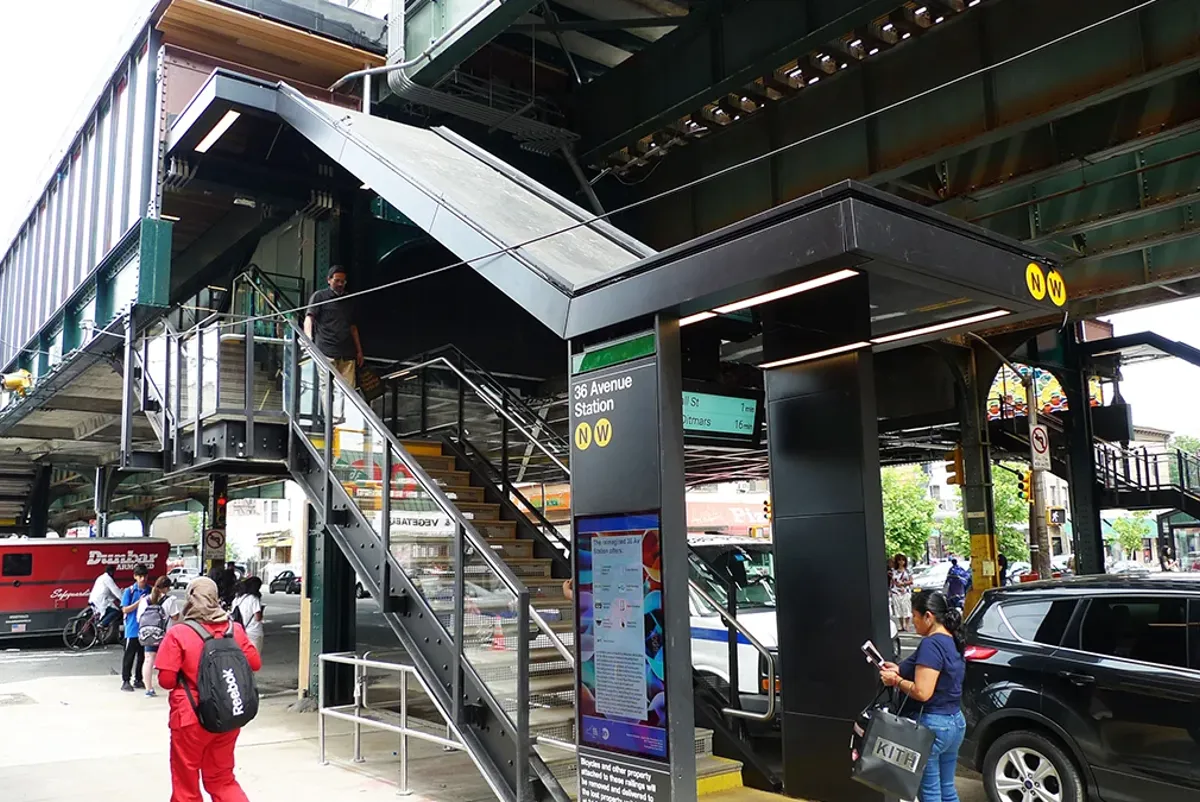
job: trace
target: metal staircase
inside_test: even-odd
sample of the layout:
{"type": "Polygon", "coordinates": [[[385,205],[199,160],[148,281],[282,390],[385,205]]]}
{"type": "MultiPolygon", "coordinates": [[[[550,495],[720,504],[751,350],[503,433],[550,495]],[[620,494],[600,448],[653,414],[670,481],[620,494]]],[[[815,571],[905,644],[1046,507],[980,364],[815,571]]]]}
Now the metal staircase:
{"type": "Polygon", "coordinates": [[[1166,447],[1137,447],[1127,448],[1097,439],[1094,446],[1097,479],[1107,507],[1129,509],[1178,509],[1194,517],[1200,515],[1200,458],[1177,449],[1166,447]]]}
{"type": "MultiPolygon", "coordinates": [[[[375,410],[335,372],[300,329],[287,294],[256,268],[235,281],[230,312],[217,312],[179,328],[165,319],[151,328],[135,349],[135,398],[161,439],[164,473],[207,472],[289,475],[304,489],[320,521],[349,560],[431,693],[410,705],[410,714],[450,728],[502,802],[552,799],[565,802],[575,789],[574,607],[562,585],[570,573],[570,541],[530,498],[543,487],[569,481],[569,447],[555,429],[559,423],[536,412],[509,388],[462,356],[446,351],[396,371],[375,410]]],[[[713,730],[697,730],[698,781],[712,788],[740,784],[742,763],[712,756],[713,730]]]]}

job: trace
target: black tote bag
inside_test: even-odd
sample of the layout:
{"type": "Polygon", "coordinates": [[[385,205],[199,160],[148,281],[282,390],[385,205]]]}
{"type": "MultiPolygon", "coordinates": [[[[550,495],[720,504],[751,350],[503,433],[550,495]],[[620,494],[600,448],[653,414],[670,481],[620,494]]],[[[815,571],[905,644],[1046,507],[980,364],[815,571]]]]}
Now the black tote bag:
{"type": "Polygon", "coordinates": [[[902,716],[903,700],[896,714],[879,705],[878,696],[875,702],[861,714],[855,725],[851,741],[852,755],[852,778],[875,790],[902,800],[916,800],[922,778],[935,738],[933,731],[914,720],[902,716]]]}

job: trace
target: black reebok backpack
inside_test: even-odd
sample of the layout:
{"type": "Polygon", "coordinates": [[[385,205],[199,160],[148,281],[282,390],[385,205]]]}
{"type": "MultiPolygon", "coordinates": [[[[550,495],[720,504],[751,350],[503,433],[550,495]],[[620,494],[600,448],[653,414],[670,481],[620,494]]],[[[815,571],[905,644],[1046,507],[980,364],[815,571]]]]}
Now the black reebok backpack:
{"type": "Polygon", "coordinates": [[[202,727],[209,732],[224,733],[239,729],[252,720],[258,712],[259,698],[253,671],[234,637],[234,625],[231,621],[225,633],[216,638],[202,625],[194,621],[184,622],[203,639],[203,649],[195,682],[198,698],[193,697],[188,680],[184,679],[184,688],[202,727]]]}

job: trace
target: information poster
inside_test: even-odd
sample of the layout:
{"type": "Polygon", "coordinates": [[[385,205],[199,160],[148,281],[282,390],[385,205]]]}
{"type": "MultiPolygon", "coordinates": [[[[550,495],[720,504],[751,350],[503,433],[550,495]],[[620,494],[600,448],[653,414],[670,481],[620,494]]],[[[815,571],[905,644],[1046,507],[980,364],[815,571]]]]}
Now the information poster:
{"type": "Polygon", "coordinates": [[[576,518],[576,593],[579,654],[579,688],[580,744],[663,761],[667,758],[667,692],[664,676],[664,645],[660,529],[658,514],[576,518]]]}

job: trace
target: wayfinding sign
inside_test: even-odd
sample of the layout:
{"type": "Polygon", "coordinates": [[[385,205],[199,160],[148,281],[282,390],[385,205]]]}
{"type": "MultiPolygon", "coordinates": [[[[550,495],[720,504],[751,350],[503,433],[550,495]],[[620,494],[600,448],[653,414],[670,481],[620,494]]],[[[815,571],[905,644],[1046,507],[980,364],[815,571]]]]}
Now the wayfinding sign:
{"type": "Polygon", "coordinates": [[[698,434],[750,439],[755,438],[758,421],[758,403],[756,399],[708,393],[683,391],[683,427],[685,431],[698,434]]]}
{"type": "MultiPolygon", "coordinates": [[[[668,648],[667,631],[688,632],[686,518],[684,514],[681,411],[686,415],[688,398],[678,381],[667,391],[657,357],[657,336],[650,334],[591,349],[573,363],[570,419],[577,681],[577,755],[580,802],[692,802],[695,798],[694,730],[689,639],[676,637],[668,648]],[[669,436],[660,423],[664,418],[675,421],[669,436]]],[[[693,392],[695,422],[710,432],[741,431],[747,412],[716,396],[693,392]]],[[[747,415],[752,427],[756,409],[747,415]]]]}

